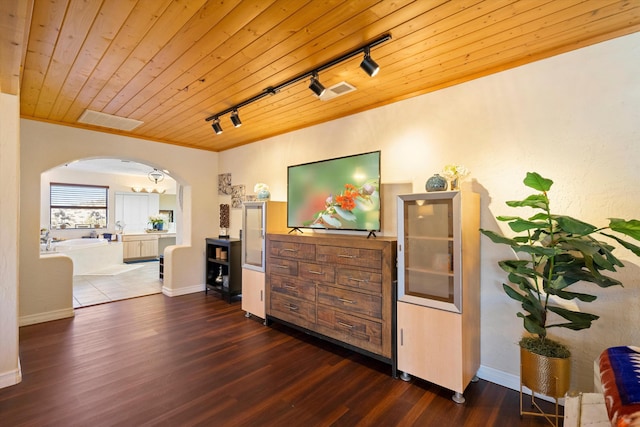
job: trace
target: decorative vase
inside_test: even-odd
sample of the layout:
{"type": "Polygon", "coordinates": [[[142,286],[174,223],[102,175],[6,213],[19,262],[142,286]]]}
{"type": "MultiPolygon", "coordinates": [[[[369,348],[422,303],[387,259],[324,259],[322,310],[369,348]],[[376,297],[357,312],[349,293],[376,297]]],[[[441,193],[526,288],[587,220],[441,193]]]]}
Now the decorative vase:
{"type": "Polygon", "coordinates": [[[425,186],[426,191],[430,192],[439,191],[443,191],[447,190],[448,185],[446,179],[438,174],[435,174],[427,180],[425,186]]]}
{"type": "Polygon", "coordinates": [[[163,230],[163,223],[154,223],[153,225],[153,229],[158,231],[163,230]]]}
{"type": "Polygon", "coordinates": [[[454,177],[450,180],[450,190],[454,191],[460,189],[459,184],[460,184],[460,180],[458,176],[454,177]]]}
{"type": "Polygon", "coordinates": [[[269,200],[270,196],[270,192],[267,190],[260,190],[257,194],[257,199],[260,200],[269,200]]]}

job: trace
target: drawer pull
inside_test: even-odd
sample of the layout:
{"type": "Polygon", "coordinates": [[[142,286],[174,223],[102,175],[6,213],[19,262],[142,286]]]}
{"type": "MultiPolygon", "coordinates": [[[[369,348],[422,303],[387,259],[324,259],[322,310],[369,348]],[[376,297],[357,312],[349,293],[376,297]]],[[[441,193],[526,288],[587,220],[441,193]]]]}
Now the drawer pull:
{"type": "Polygon", "coordinates": [[[296,290],[298,289],[294,286],[288,285],[289,284],[285,284],[282,286],[286,289],[292,290],[296,290]]]}
{"type": "Polygon", "coordinates": [[[359,279],[351,277],[348,278],[349,281],[358,282],[362,283],[363,282],[368,282],[368,280],[363,279],[359,279]]]}
{"type": "Polygon", "coordinates": [[[279,268],[284,269],[289,269],[289,266],[287,265],[275,265],[273,266],[279,268]]]}
{"type": "Polygon", "coordinates": [[[292,248],[283,248],[282,251],[285,252],[295,252],[296,250],[292,248]]]}
{"type": "Polygon", "coordinates": [[[308,270],[309,273],[317,275],[324,275],[324,272],[320,271],[318,271],[308,270]]]}
{"type": "Polygon", "coordinates": [[[286,307],[291,311],[295,311],[299,310],[299,307],[296,306],[291,304],[288,304],[286,307]]]}
{"type": "Polygon", "coordinates": [[[348,324],[338,321],[337,323],[341,326],[345,327],[346,328],[351,329],[355,326],[348,324]]]}
{"type": "Polygon", "coordinates": [[[337,257],[341,258],[345,258],[352,259],[357,257],[354,255],[342,254],[338,254],[337,257]]]}
{"type": "Polygon", "coordinates": [[[355,304],[355,301],[354,300],[350,300],[342,298],[338,298],[339,301],[345,303],[351,304],[355,304]]]}

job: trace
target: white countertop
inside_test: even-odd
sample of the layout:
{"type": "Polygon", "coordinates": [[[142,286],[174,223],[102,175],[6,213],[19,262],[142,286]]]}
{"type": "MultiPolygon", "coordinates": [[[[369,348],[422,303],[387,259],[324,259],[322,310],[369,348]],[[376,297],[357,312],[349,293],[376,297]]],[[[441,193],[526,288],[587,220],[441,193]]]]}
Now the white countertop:
{"type": "Polygon", "coordinates": [[[145,235],[143,236],[153,235],[157,236],[160,238],[172,237],[176,237],[176,233],[174,232],[150,232],[141,231],[137,232],[127,232],[122,234],[122,235],[127,236],[138,236],[145,235]]]}

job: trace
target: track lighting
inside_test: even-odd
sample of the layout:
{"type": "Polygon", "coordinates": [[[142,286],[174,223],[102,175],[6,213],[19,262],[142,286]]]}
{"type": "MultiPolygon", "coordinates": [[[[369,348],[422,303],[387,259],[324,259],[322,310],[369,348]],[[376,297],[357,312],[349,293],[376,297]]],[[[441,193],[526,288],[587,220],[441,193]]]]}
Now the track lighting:
{"type": "Polygon", "coordinates": [[[216,134],[221,134],[223,131],[218,118],[217,117],[213,120],[212,127],[213,129],[216,134]]]}
{"type": "Polygon", "coordinates": [[[231,114],[230,118],[235,128],[241,127],[242,123],[239,117],[238,112],[237,110],[233,110],[232,114],[231,114]]]}
{"type": "Polygon", "coordinates": [[[378,64],[371,58],[370,53],[370,47],[366,46],[364,49],[364,56],[363,60],[360,65],[360,66],[370,77],[374,77],[378,72],[380,68],[378,64]]]}
{"type": "Polygon", "coordinates": [[[323,95],[325,91],[325,87],[321,84],[318,77],[318,73],[322,72],[354,57],[364,52],[364,58],[359,66],[371,77],[375,76],[379,70],[378,64],[370,57],[370,49],[391,39],[391,35],[387,34],[345,54],[321,65],[294,77],[276,86],[269,86],[260,93],[235,105],[206,118],[205,121],[212,121],[212,127],[216,134],[222,134],[222,128],[219,121],[220,117],[231,112],[231,121],[236,128],[242,125],[238,113],[238,109],[251,104],[265,97],[274,95],[278,93],[283,89],[289,86],[311,77],[309,88],[319,97],[323,95]]]}
{"type": "Polygon", "coordinates": [[[319,82],[318,77],[318,73],[314,71],[311,77],[309,88],[310,89],[319,97],[323,95],[326,90],[326,88],[319,82]]]}

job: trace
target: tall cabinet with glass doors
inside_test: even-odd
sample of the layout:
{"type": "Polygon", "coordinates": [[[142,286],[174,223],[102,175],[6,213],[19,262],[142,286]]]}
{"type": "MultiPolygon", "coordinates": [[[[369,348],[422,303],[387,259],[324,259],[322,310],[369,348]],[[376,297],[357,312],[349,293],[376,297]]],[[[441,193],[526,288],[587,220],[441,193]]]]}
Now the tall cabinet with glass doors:
{"type": "Polygon", "coordinates": [[[459,403],[464,402],[463,392],[475,376],[480,364],[480,304],[479,257],[480,251],[479,194],[463,191],[446,191],[398,196],[398,291],[397,314],[397,369],[402,372],[401,378],[407,380],[413,375],[454,391],[453,400],[459,403]]]}
{"type": "Polygon", "coordinates": [[[244,202],[243,207],[242,263],[242,308],[246,313],[246,317],[253,315],[265,319],[265,267],[266,233],[286,232],[286,202],[264,201],[257,201],[253,202],[244,202]]]}

